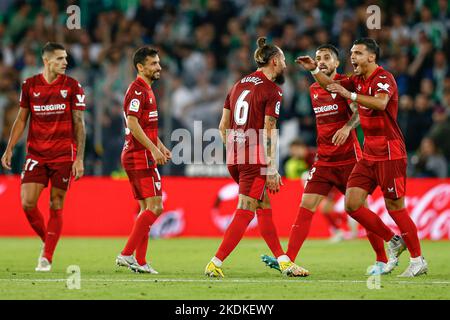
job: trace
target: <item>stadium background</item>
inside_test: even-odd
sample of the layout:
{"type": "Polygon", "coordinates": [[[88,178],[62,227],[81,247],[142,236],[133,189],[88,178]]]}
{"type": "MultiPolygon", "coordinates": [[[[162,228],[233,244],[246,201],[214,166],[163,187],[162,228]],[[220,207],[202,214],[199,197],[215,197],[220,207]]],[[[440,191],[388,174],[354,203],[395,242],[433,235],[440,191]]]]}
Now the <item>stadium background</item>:
{"type": "MultiPolygon", "coordinates": [[[[423,204],[421,213],[414,221],[428,230],[421,236],[433,239],[432,230],[440,235],[434,239],[450,239],[450,188],[449,171],[450,149],[450,74],[449,62],[450,0],[386,1],[304,0],[286,0],[220,1],[216,0],[178,1],[129,0],[31,1],[1,0],[0,7],[0,154],[4,151],[17,110],[21,81],[41,70],[40,48],[48,41],[57,41],[65,44],[69,55],[69,75],[75,77],[86,89],[88,110],[86,114],[87,140],[85,167],[88,177],[73,185],[68,200],[64,235],[126,235],[136,210],[124,173],[120,167],[120,155],[124,137],[122,103],[125,90],[136,74],[130,60],[134,50],[141,45],[150,44],[159,48],[163,68],[162,77],[154,86],[160,110],[160,137],[168,146],[173,146],[170,136],[174,129],[185,128],[194,133],[193,120],[202,121],[202,130],[217,127],[226,93],[235,81],[255,68],[252,57],[257,36],[265,36],[284,50],[288,67],[279,124],[280,132],[281,172],[291,178],[298,178],[307,170],[313,156],[315,141],[314,117],[310,103],[308,88],[313,78],[293,63],[296,56],[306,54],[313,56],[318,45],[330,42],[339,47],[341,60],[340,73],[352,72],[348,56],[353,40],[363,36],[375,37],[382,50],[380,64],[395,75],[399,91],[399,122],[405,137],[409,157],[408,176],[427,180],[410,180],[408,195],[414,205],[423,204]],[[92,230],[76,223],[83,219],[76,214],[81,203],[89,203],[89,195],[102,193],[98,205],[90,209],[97,217],[92,230]],[[366,26],[367,8],[372,3],[381,7],[381,30],[368,30],[366,26]],[[66,29],[67,14],[66,9],[71,3],[81,7],[81,30],[66,29]],[[436,187],[440,193],[429,195],[436,187]]],[[[229,185],[232,180],[221,178],[198,178],[204,176],[228,176],[223,165],[170,165],[160,168],[165,178],[168,201],[187,193],[194,183],[214,187],[200,190],[199,194],[210,192],[205,208],[192,208],[183,216],[194,220],[176,220],[180,216],[167,214],[190,205],[182,202],[166,205],[167,235],[220,235],[228,214],[232,213],[235,197],[230,197],[229,209],[215,208],[221,189],[229,185]],[[180,224],[210,224],[203,230],[170,233],[180,224]],[[210,227],[214,228],[207,234],[201,234],[210,227]]],[[[12,172],[0,171],[1,235],[32,235],[20,210],[18,178],[24,160],[25,136],[15,149],[12,172]]],[[[280,207],[284,212],[283,221],[279,220],[280,234],[285,237],[300,200],[301,182],[292,179],[285,188],[286,200],[293,199],[288,209],[280,207]]],[[[316,214],[313,235],[326,236],[328,232],[325,222],[316,214]]],[[[46,208],[48,196],[44,194],[40,208],[46,208]]],[[[389,222],[389,217],[379,210],[385,221],[389,222]]]]}

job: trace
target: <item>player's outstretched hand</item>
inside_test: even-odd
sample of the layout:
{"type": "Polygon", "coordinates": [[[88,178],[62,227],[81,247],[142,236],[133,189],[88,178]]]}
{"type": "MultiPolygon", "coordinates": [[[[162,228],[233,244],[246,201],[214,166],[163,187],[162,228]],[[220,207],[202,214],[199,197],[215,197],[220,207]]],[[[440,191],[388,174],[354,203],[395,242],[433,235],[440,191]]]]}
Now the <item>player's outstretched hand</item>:
{"type": "Polygon", "coordinates": [[[309,56],[300,56],[296,58],[295,62],[300,65],[308,71],[312,71],[316,69],[317,65],[317,62],[309,56]]]}
{"type": "Polygon", "coordinates": [[[11,166],[12,152],[11,150],[6,150],[3,155],[1,159],[2,166],[6,169],[11,170],[11,166]]]}
{"type": "Polygon", "coordinates": [[[351,131],[351,128],[347,126],[343,126],[341,129],[337,130],[333,137],[332,138],[332,142],[333,144],[338,146],[344,144],[348,137],[351,131]]]}
{"type": "Polygon", "coordinates": [[[157,149],[152,152],[152,155],[155,160],[158,166],[159,165],[163,165],[167,163],[168,161],[168,157],[162,153],[159,149],[157,149]]]}
{"type": "Polygon", "coordinates": [[[84,174],[84,167],[83,160],[75,160],[72,166],[72,175],[74,176],[75,180],[76,181],[81,178],[84,174]]]}
{"type": "Polygon", "coordinates": [[[341,96],[346,99],[350,99],[351,95],[351,93],[341,85],[337,83],[334,83],[327,85],[326,89],[330,92],[339,94],[341,96]]]}

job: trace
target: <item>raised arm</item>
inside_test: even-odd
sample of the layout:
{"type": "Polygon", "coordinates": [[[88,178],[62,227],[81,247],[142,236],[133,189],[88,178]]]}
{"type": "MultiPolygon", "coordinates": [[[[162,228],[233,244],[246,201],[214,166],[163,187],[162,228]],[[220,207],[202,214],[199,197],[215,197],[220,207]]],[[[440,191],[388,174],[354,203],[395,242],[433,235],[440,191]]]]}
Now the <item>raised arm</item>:
{"type": "Polygon", "coordinates": [[[78,110],[72,110],[72,117],[74,129],[75,139],[77,147],[77,153],[76,158],[72,166],[72,173],[76,181],[84,175],[84,164],[83,162],[84,158],[85,146],[86,134],[84,116],[84,111],[78,110]]]}
{"type": "Polygon", "coordinates": [[[25,129],[30,112],[28,108],[22,108],[21,106],[12,127],[9,140],[5,151],[1,159],[2,165],[5,169],[11,170],[11,162],[13,151],[15,146],[22,136],[25,129]]]}
{"type": "Polygon", "coordinates": [[[331,92],[338,94],[346,99],[350,99],[355,102],[365,107],[375,110],[381,110],[381,111],[385,110],[387,106],[390,99],[389,94],[385,93],[378,93],[373,96],[359,94],[353,93],[349,91],[341,85],[337,83],[333,83],[328,85],[326,89],[331,92]]]}
{"type": "Polygon", "coordinates": [[[322,88],[326,89],[327,85],[334,83],[338,83],[329,77],[319,70],[317,62],[315,60],[308,56],[299,56],[301,57],[296,58],[295,62],[300,65],[306,70],[311,72],[316,81],[322,88]]]}

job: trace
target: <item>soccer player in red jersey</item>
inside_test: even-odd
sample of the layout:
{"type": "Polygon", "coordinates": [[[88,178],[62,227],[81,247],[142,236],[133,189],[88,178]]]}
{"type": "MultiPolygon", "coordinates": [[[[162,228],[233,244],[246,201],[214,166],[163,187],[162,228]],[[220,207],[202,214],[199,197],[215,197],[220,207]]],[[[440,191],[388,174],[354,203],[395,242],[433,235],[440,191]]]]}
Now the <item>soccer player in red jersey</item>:
{"type": "MultiPolygon", "coordinates": [[[[359,123],[359,117],[355,103],[349,104],[348,100],[335,93],[330,93],[324,89],[316,82],[310,86],[310,95],[314,112],[316,116],[317,138],[317,153],[316,160],[310,171],[305,186],[298,214],[290,232],[287,254],[291,261],[295,261],[299,251],[309,232],[312,218],[322,200],[328,196],[334,187],[345,194],[348,179],[357,161],[362,160],[362,152],[354,129],[359,123]]],[[[331,79],[339,80],[346,77],[335,72],[339,65],[338,50],[332,45],[326,44],[319,47],[316,51],[316,59],[319,69],[331,79]]],[[[262,261],[272,268],[279,269],[278,263],[273,257],[263,256],[262,261]]],[[[377,261],[386,263],[387,259],[383,245],[381,249],[377,254],[377,261]]],[[[369,239],[377,236],[369,232],[369,239]]]]}
{"type": "Polygon", "coordinates": [[[65,75],[67,64],[67,54],[65,48],[59,43],[47,43],[42,50],[42,55],[44,66],[43,73],[36,75],[25,80],[22,85],[20,100],[20,109],[12,128],[10,138],[2,160],[2,165],[7,169],[11,169],[12,150],[22,135],[28,119],[30,120],[27,142],[27,152],[21,178],[21,201],[22,207],[31,226],[44,243],[35,271],[50,271],[54,252],[61,234],[63,220],[62,215],[64,201],[72,175],[77,180],[83,176],[84,172],[85,127],[84,123],[85,97],[82,87],[76,80],[65,75]],[[39,198],[42,191],[51,180],[50,203],[50,213],[47,227],[37,204],[39,198]]]}
{"type": "Polygon", "coordinates": [[[272,211],[266,187],[272,192],[278,192],[281,185],[281,178],[276,168],[275,158],[276,144],[275,138],[276,124],[280,109],[282,97],[282,90],[276,85],[284,83],[284,71],[286,67],[284,55],[281,49],[274,45],[266,43],[266,38],[262,37],[257,40],[258,47],[255,52],[254,57],[258,67],[257,71],[244,77],[235,84],[227,95],[219,127],[223,141],[226,145],[228,169],[232,177],[239,185],[239,197],[238,206],[232,221],[225,233],[224,238],[218,250],[205,269],[205,275],[212,277],[224,277],[222,269],[222,263],[237,245],[244,234],[248,225],[256,214],[260,231],[264,239],[274,255],[278,260],[282,273],[288,276],[307,273],[307,271],[291,262],[282,249],[278,237],[272,218],[272,211]]]}
{"type": "Polygon", "coordinates": [[[347,187],[345,204],[347,212],[364,226],[382,238],[388,242],[389,260],[382,273],[390,273],[398,263],[398,255],[407,247],[411,256],[409,267],[400,276],[407,277],[413,277],[427,273],[428,269],[427,263],[421,255],[421,249],[416,227],[405,207],[406,175],[407,155],[403,136],[396,120],[398,111],[398,94],[396,82],[392,74],[385,70],[376,63],[380,53],[379,47],[375,40],[368,38],[363,38],[355,41],[351,51],[351,59],[354,69],[354,74],[349,78],[338,81],[331,79],[317,68],[317,63],[309,57],[300,57],[296,60],[313,74],[317,82],[329,91],[338,94],[344,98],[357,102],[361,126],[365,135],[363,159],[356,164],[349,178],[347,187]],[[372,193],[377,186],[381,187],[388,212],[401,231],[402,237],[396,236],[381,225],[373,224],[367,227],[367,222],[377,215],[363,206],[368,194],[372,193]]]}
{"type": "Polygon", "coordinates": [[[161,178],[156,165],[165,165],[171,157],[171,153],[158,138],[158,113],[156,99],[151,87],[152,83],[160,78],[161,69],[159,55],[156,49],[148,47],[141,47],[134,53],[133,62],[138,74],[136,80],[129,85],[124,100],[124,112],[126,127],[126,136],[121,158],[122,165],[128,175],[134,197],[139,203],[141,210],[135,222],[131,233],[125,247],[116,259],[116,265],[130,268],[134,272],[158,274],[146,261],[146,257],[150,227],[156,220],[163,210],[161,178]]]}

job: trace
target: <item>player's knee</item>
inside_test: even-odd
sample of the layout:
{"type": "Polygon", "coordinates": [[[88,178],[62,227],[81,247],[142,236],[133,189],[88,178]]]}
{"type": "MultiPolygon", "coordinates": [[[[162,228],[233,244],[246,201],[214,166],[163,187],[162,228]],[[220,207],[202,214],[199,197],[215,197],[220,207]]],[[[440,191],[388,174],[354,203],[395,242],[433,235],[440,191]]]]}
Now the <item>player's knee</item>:
{"type": "Polygon", "coordinates": [[[385,201],[386,207],[388,211],[396,211],[400,210],[404,208],[404,202],[402,201],[398,201],[401,199],[393,200],[389,199],[385,199],[385,201]]]}
{"type": "Polygon", "coordinates": [[[24,211],[26,211],[33,210],[37,205],[37,201],[36,201],[33,199],[27,199],[25,198],[21,200],[21,204],[24,211]]]}
{"type": "Polygon", "coordinates": [[[148,208],[148,210],[152,211],[156,216],[160,216],[163,212],[163,206],[160,204],[155,204],[157,205],[153,205],[148,208]]]}
{"type": "Polygon", "coordinates": [[[52,196],[50,200],[50,209],[55,210],[57,210],[62,209],[63,205],[64,197],[60,196],[52,196]]]}
{"type": "Polygon", "coordinates": [[[345,203],[345,208],[346,212],[350,214],[358,210],[363,204],[364,203],[359,200],[354,198],[349,197],[347,198],[346,196],[345,203]]]}

